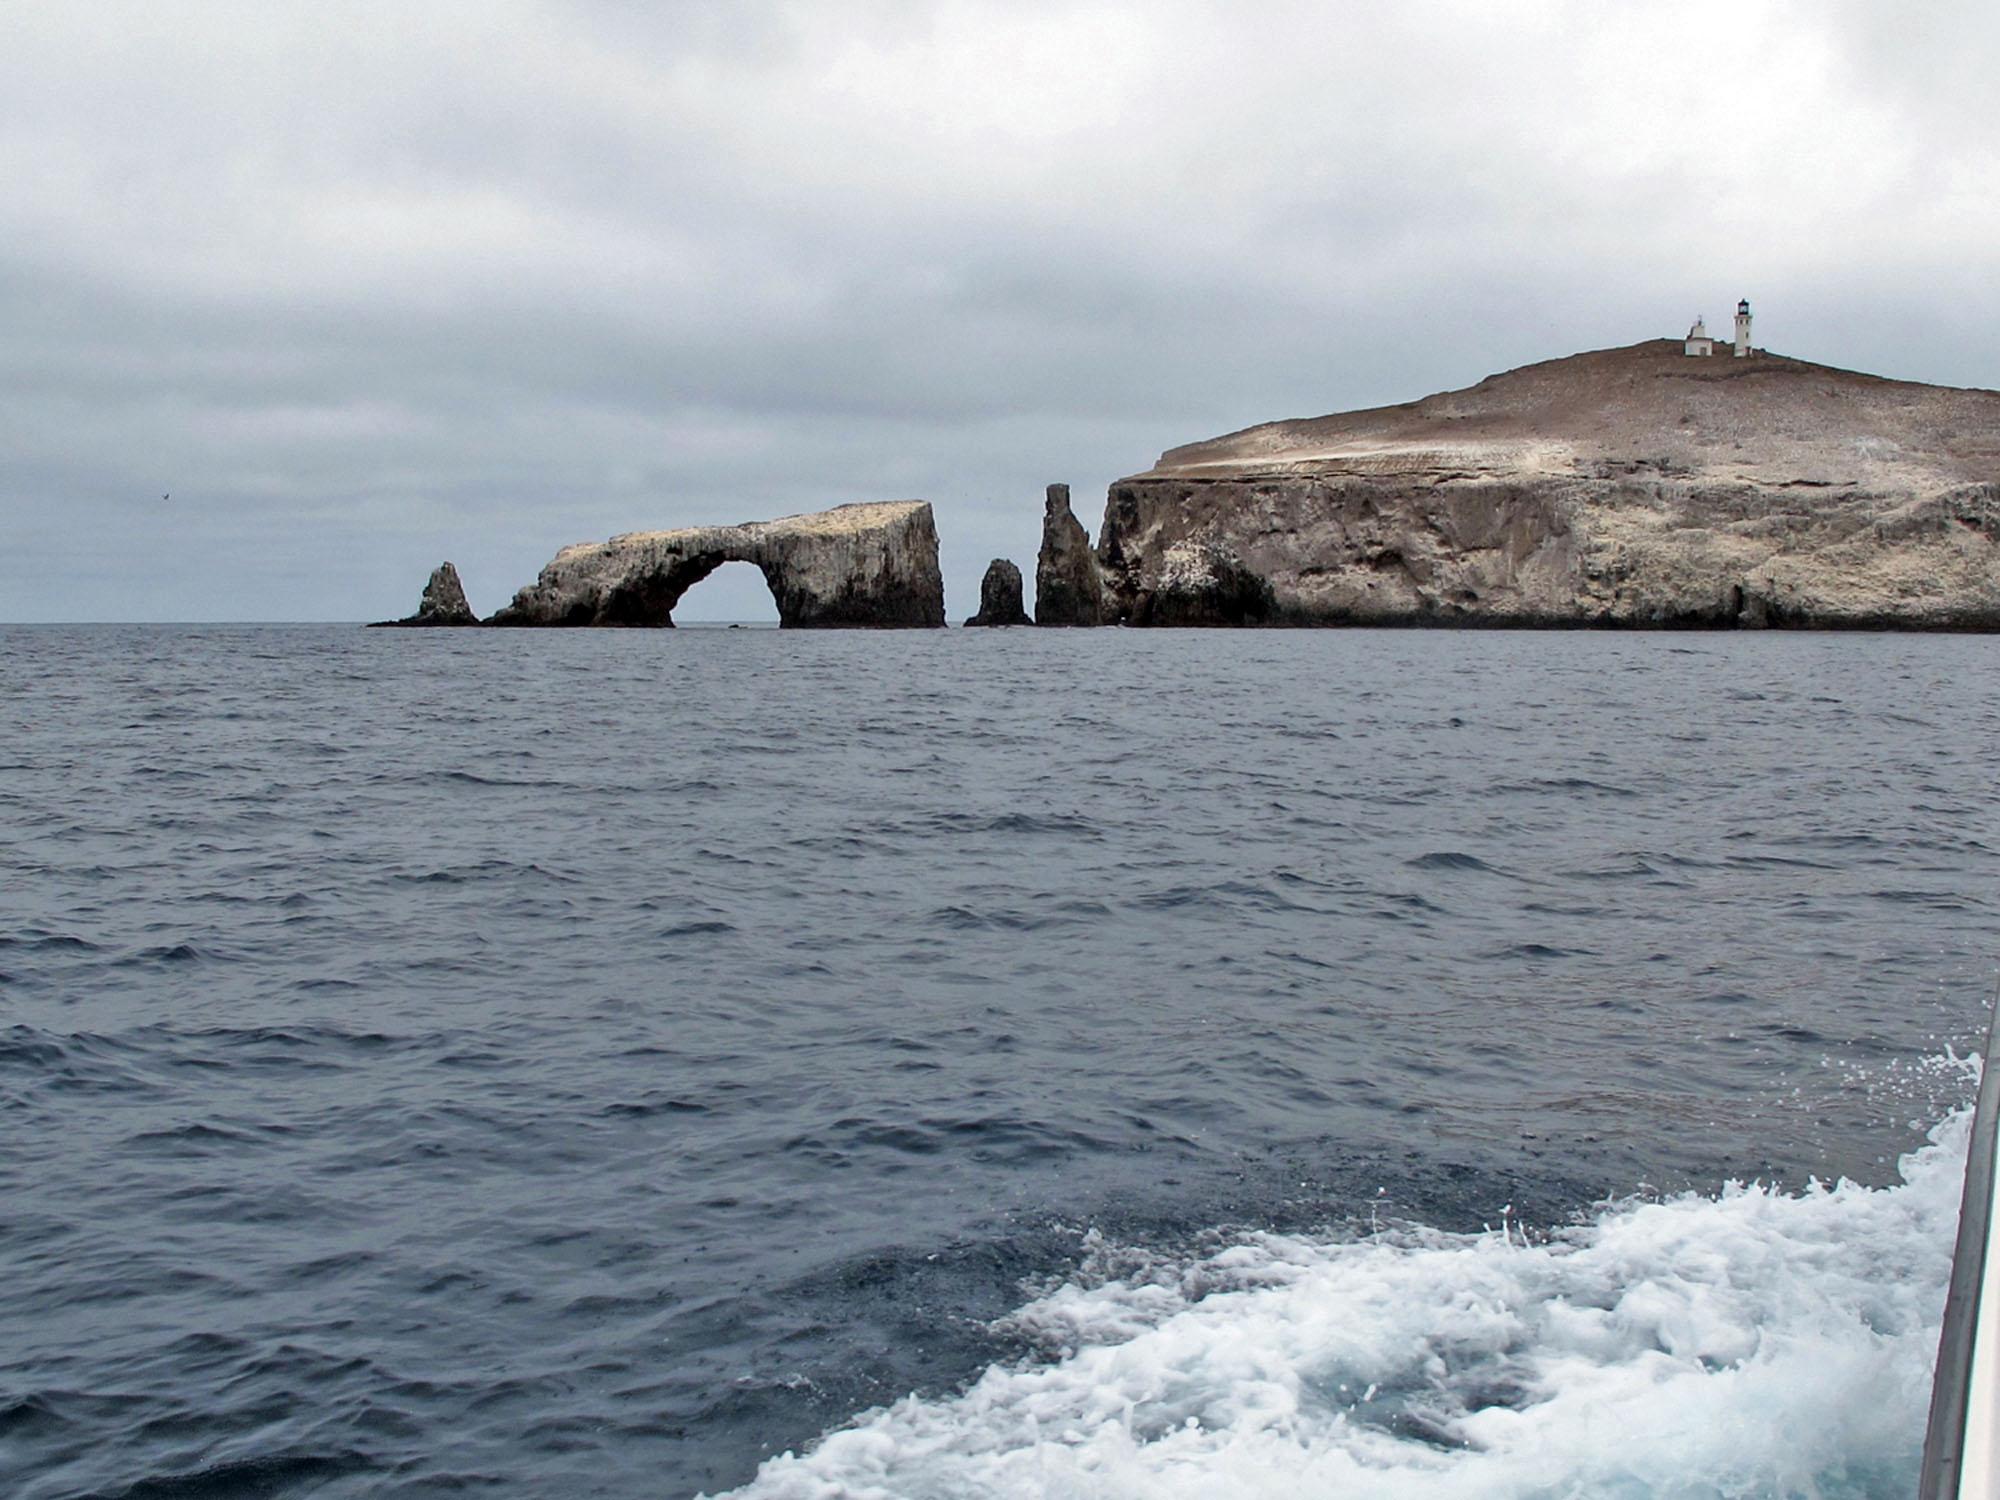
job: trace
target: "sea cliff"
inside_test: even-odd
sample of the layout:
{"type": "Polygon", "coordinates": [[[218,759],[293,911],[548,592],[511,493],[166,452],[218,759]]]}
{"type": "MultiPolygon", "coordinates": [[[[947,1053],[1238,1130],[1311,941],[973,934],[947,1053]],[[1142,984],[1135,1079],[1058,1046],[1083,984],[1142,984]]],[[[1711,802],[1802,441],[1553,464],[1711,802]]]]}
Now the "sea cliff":
{"type": "Polygon", "coordinates": [[[1758,351],[1746,359],[1686,357],[1677,341],[1659,340],[1537,364],[1406,405],[1262,425],[1169,451],[1150,469],[1112,484],[1094,557],[1104,596],[1097,623],[1827,627],[2000,629],[2000,393],[1891,381],[1758,351]]]}

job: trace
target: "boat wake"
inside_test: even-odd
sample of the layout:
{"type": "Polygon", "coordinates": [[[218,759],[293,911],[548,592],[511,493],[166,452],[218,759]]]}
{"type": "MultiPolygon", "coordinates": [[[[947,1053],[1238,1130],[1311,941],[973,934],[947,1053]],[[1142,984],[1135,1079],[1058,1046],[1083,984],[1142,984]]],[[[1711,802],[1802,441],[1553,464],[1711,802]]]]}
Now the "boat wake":
{"type": "Polygon", "coordinates": [[[1098,1248],[1118,1274],[1079,1278],[1021,1307],[1007,1322],[1046,1351],[1040,1361],[991,1369],[956,1397],[906,1400],[863,1415],[804,1454],[771,1458],[737,1495],[765,1500],[874,1500],[878,1497],[1339,1497],[1518,1500],[1534,1497],[1904,1497],[1914,1485],[1962,1182],[1970,1111],[1959,1111],[1899,1163],[1900,1182],[1876,1189],[1844,1181],[1787,1194],[1756,1185],[1608,1206],[1588,1223],[1541,1238],[1510,1228],[1464,1236],[1405,1226],[1350,1239],[1256,1236],[1179,1264],[1098,1248]]]}

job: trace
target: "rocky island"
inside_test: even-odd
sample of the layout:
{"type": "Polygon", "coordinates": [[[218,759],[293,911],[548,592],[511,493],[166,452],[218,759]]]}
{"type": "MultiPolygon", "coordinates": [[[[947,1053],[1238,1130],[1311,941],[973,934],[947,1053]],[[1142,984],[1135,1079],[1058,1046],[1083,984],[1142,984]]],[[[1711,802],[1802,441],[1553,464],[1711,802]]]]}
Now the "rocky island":
{"type": "Polygon", "coordinates": [[[685,592],[727,562],[746,561],[760,567],[776,601],[781,627],[942,627],[945,621],[937,532],[928,502],[860,503],[766,522],[631,533],[564,548],[486,624],[497,626],[672,626],[672,610],[685,592]]]}
{"type": "Polygon", "coordinates": [[[1265,425],[1167,451],[1151,469],[1112,484],[1096,549],[1087,552],[1064,493],[1051,490],[1037,583],[1059,585],[1038,623],[1715,627],[2000,629],[2000,393],[1892,381],[1746,348],[1746,358],[1697,358],[1691,344],[1662,339],[1535,364],[1405,405],[1265,425]]]}
{"type": "Polygon", "coordinates": [[[447,560],[433,570],[420,599],[417,612],[399,620],[374,622],[376,627],[443,627],[476,625],[480,623],[468,602],[454,564],[447,560]]]}
{"type": "Polygon", "coordinates": [[[993,559],[982,580],[980,610],[964,623],[969,627],[1003,627],[1032,624],[1023,604],[1023,579],[1018,567],[1008,559],[993,559]]]}

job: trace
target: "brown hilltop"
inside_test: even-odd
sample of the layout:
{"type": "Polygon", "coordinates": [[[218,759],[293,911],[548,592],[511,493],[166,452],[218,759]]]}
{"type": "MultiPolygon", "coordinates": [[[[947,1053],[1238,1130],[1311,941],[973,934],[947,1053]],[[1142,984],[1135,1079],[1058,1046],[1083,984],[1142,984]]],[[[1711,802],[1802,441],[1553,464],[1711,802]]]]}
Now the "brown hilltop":
{"type": "Polygon", "coordinates": [[[1764,481],[1795,481],[1803,471],[1830,464],[1855,484],[1891,474],[1943,483],[1989,483],[2000,470],[2000,393],[1901,382],[1759,351],[1747,358],[1685,356],[1679,340],[1660,339],[1533,364],[1415,402],[1311,419],[1273,422],[1167,452],[1146,476],[1281,468],[1474,461],[1511,469],[1524,461],[1560,464],[1667,456],[1764,481]]]}
{"type": "Polygon", "coordinates": [[[1386,623],[1854,626],[1993,629],[2000,621],[1995,539],[2000,510],[2000,393],[1894,381],[1775,355],[1687,357],[1679,340],[1662,339],[1535,364],[1408,404],[1259,426],[1167,451],[1153,468],[1113,485],[1097,550],[1111,618],[1140,623],[1386,623]]]}

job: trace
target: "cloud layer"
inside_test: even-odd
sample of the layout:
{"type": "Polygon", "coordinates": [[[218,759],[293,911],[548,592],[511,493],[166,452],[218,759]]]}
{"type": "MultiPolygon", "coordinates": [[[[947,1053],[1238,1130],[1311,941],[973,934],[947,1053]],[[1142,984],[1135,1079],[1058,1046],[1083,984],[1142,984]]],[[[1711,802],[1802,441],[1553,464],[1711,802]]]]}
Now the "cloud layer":
{"type": "MultiPolygon", "coordinates": [[[[2000,307],[1989,266],[2000,227],[2000,141],[1980,64],[2000,43],[2000,23],[1968,5],[1483,3],[1222,4],[918,3],[355,3],[307,8],[245,4],[7,6],[0,102],[0,619],[365,618],[405,612],[431,563],[452,556],[479,608],[494,608],[562,543],[637,527],[748,519],[860,499],[927,497],[938,507],[952,615],[970,613],[986,559],[1008,554],[1032,572],[1043,483],[1070,480],[1088,521],[1106,483],[1173,445],[1261,420],[1410,398],[1534,359],[1669,333],[1753,296],[1763,343],[1829,362],[1944,383],[2000,385],[2000,307]]],[[[769,616],[755,579],[730,568],[688,600],[689,614],[769,616]]]]}

